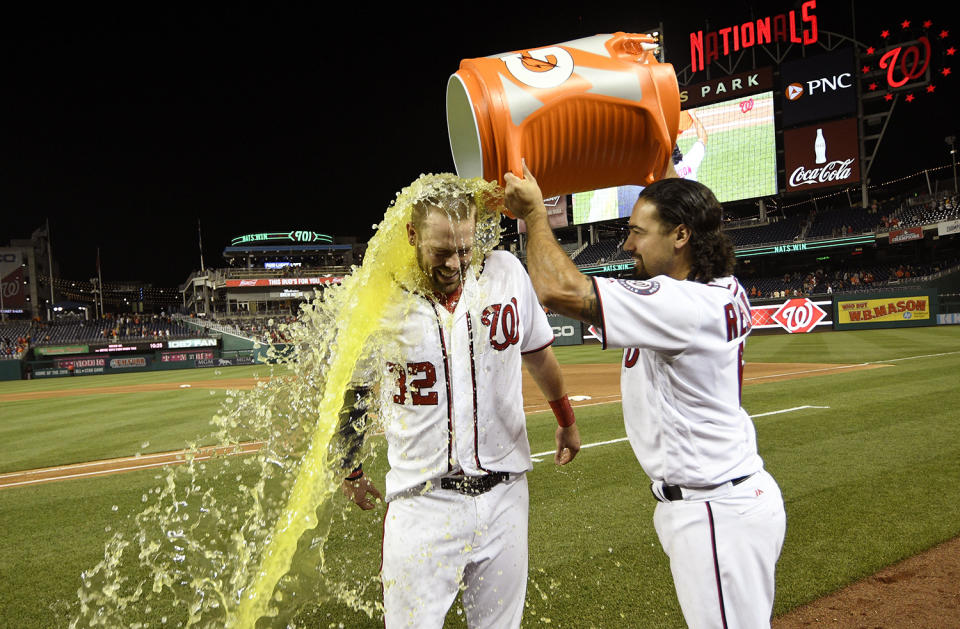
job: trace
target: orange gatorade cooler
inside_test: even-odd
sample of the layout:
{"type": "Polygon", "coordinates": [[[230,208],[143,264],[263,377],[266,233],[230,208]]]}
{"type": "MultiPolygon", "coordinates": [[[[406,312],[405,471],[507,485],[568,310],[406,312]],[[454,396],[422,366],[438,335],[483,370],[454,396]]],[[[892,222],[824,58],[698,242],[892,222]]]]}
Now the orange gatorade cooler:
{"type": "Polygon", "coordinates": [[[664,176],[680,126],[680,96],[673,65],[658,62],[653,54],[658,42],[653,36],[618,32],[575,40],[561,44],[460,61],[460,68],[448,81],[446,100],[448,129],[456,170],[460,176],[502,181],[505,171],[522,175],[521,158],[525,158],[546,197],[629,184],[646,185],[664,176]]]}

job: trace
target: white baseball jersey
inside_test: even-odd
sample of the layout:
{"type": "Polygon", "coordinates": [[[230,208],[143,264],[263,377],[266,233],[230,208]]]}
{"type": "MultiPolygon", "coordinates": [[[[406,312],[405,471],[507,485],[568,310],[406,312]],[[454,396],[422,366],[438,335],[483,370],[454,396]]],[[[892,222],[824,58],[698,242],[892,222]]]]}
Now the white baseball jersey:
{"type": "Polygon", "coordinates": [[[757,472],[764,466],[757,452],[755,429],[749,416],[740,406],[744,341],[751,328],[750,305],[743,287],[731,276],[705,284],[659,276],[647,281],[594,278],[602,310],[604,347],[625,347],[621,376],[622,400],[627,435],[640,464],[651,480],[688,487],[708,487],[757,472]]]}
{"type": "Polygon", "coordinates": [[[675,170],[678,176],[682,178],[697,181],[697,172],[705,155],[705,145],[698,139],[684,156],[675,166],[675,170]]]}
{"type": "Polygon", "coordinates": [[[388,444],[389,471],[386,477],[387,501],[423,483],[450,474],[480,475],[494,471],[520,473],[532,469],[521,388],[521,354],[541,350],[553,343],[554,335],[521,262],[506,251],[494,251],[488,256],[478,277],[466,272],[461,297],[453,313],[424,296],[414,295],[414,306],[401,308],[402,319],[394,323],[401,364],[391,362],[385,366],[391,373],[385,375],[378,402],[388,444]]]}
{"type": "Polygon", "coordinates": [[[744,341],[751,328],[750,305],[743,287],[731,276],[705,284],[658,276],[648,281],[594,279],[602,310],[604,346],[625,347],[621,376],[623,408],[627,433],[636,456],[653,483],[651,489],[659,501],[654,513],[654,524],[663,549],[668,556],[678,598],[687,625],[692,628],[768,627],[774,600],[775,566],[782,548],[785,531],[785,511],[779,488],[757,453],[755,428],[740,404],[744,341]],[[663,484],[678,485],[682,497],[665,498],[663,484]]]}

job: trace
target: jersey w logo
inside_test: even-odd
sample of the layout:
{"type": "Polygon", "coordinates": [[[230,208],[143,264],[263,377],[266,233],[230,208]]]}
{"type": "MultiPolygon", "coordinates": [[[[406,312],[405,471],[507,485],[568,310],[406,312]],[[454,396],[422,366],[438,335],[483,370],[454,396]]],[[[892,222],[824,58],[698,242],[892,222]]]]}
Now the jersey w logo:
{"type": "Polygon", "coordinates": [[[654,280],[649,281],[635,280],[624,280],[620,279],[616,281],[626,289],[638,295],[651,295],[657,292],[660,287],[660,283],[654,280]]]}
{"type": "Polygon", "coordinates": [[[481,322],[490,329],[490,343],[495,350],[502,351],[519,342],[519,318],[517,302],[517,298],[511,298],[510,302],[503,304],[493,304],[485,308],[481,316],[481,322]]]}

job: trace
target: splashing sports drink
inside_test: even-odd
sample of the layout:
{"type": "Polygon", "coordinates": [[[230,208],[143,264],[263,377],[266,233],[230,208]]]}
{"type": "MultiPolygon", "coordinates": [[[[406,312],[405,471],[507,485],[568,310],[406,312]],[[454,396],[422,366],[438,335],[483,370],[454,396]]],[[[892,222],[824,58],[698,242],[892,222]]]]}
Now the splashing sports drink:
{"type": "Polygon", "coordinates": [[[456,168],[459,175],[500,181],[507,170],[522,176],[521,159],[525,159],[546,197],[629,184],[646,185],[664,176],[680,125],[680,95],[673,66],[656,60],[657,39],[651,35],[621,33],[598,35],[560,44],[461,61],[460,68],[448,81],[446,101],[449,138],[456,168]]]}
{"type": "Polygon", "coordinates": [[[388,311],[399,317],[425,281],[406,231],[414,203],[454,189],[470,191],[478,207],[471,273],[477,273],[486,255],[499,243],[503,191],[483,179],[463,180],[451,174],[422,175],[396,196],[368,245],[363,264],[336,286],[302,308],[298,321],[285,330],[292,339],[290,353],[273,354],[272,378],[249,391],[230,391],[212,423],[219,428],[209,439],[219,446],[217,457],[202,461],[194,445],[183,455],[183,465],[170,467],[157,477],[159,484],[142,495],[143,510],[130,518],[132,531],[115,531],[105,545],[104,560],[82,574],[78,611],[70,627],[147,627],[158,617],[167,626],[202,627],[285,626],[301,607],[334,595],[351,607],[375,615],[378,605],[339,583],[329,583],[324,548],[335,511],[332,503],[343,479],[335,436],[344,399],[359,360],[378,347],[389,357],[389,329],[384,329],[383,316],[388,311]],[[262,443],[256,454],[244,454],[241,443],[262,443]]]}

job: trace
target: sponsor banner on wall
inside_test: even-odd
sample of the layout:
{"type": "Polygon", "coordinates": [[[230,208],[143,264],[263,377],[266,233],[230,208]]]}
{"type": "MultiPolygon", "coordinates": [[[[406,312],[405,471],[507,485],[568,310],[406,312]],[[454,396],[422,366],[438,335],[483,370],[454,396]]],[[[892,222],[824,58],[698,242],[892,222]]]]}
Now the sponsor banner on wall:
{"type": "Polygon", "coordinates": [[[755,306],[751,308],[752,329],[771,329],[780,328],[789,333],[808,333],[818,326],[832,326],[833,322],[828,314],[821,306],[828,306],[833,302],[830,300],[814,302],[807,298],[792,298],[778,304],[755,306]]]}
{"type": "Polygon", "coordinates": [[[774,89],[773,72],[771,67],[765,67],[739,74],[726,76],[713,80],[683,87],[680,92],[681,107],[685,110],[690,108],[772,90],[774,89]]]}
{"type": "Polygon", "coordinates": [[[795,192],[819,188],[852,184],[860,181],[859,145],[857,119],[851,118],[783,131],[786,180],[786,192],[795,192]]]}
{"type": "Polygon", "coordinates": [[[917,294],[908,296],[894,295],[887,297],[878,297],[837,300],[835,304],[837,326],[856,326],[866,324],[928,325],[934,320],[931,313],[934,307],[932,294],[917,294]]]}
{"type": "Polygon", "coordinates": [[[195,361],[195,366],[199,368],[202,367],[225,367],[232,366],[251,365],[255,364],[254,358],[250,356],[237,356],[239,357],[225,358],[219,358],[199,359],[195,361]]]}
{"type": "Polygon", "coordinates": [[[106,367],[106,359],[102,358],[74,358],[72,359],[55,359],[54,364],[59,368],[65,368],[71,365],[75,368],[96,367],[106,367]]]}
{"type": "Polygon", "coordinates": [[[161,355],[161,362],[183,362],[195,360],[212,359],[214,358],[214,352],[211,350],[195,350],[193,351],[171,352],[163,352],[161,355]]]}
{"type": "Polygon", "coordinates": [[[109,360],[109,367],[112,369],[119,369],[142,368],[146,367],[150,360],[146,357],[126,357],[124,358],[114,358],[109,360]]]}
{"type": "Polygon", "coordinates": [[[813,56],[798,60],[785,62],[780,67],[781,86],[783,98],[782,119],[784,125],[790,126],[807,122],[853,114],[856,109],[856,96],[854,60],[852,49],[846,48],[826,54],[813,56]]]}
{"type": "Polygon", "coordinates": [[[547,317],[553,331],[555,339],[554,345],[562,346],[569,345],[579,345],[583,343],[582,330],[582,326],[580,321],[555,313],[548,313],[547,317]]]}
{"type": "Polygon", "coordinates": [[[327,285],[330,284],[341,284],[343,277],[301,277],[299,278],[277,278],[255,279],[230,279],[226,280],[226,288],[251,287],[301,286],[327,285]]]}
{"type": "MultiPolygon", "coordinates": [[[[560,195],[562,196],[548,198],[544,200],[544,204],[547,210],[548,220],[551,229],[568,226],[567,210],[568,208],[567,199],[567,195],[560,195]]],[[[518,219],[518,229],[519,233],[526,233],[526,225],[524,220],[518,219]]]]}
{"type": "Polygon", "coordinates": [[[960,325],[960,313],[949,313],[945,314],[937,314],[937,321],[938,325],[960,325]]]}
{"type": "Polygon", "coordinates": [[[890,245],[915,240],[923,239],[923,227],[912,227],[898,230],[890,231],[888,235],[890,245]]]}
{"type": "Polygon", "coordinates": [[[34,349],[35,356],[52,356],[59,355],[82,354],[90,353],[89,345],[71,345],[69,346],[60,346],[38,347],[34,349]]]}
{"type": "Polygon", "coordinates": [[[937,228],[940,236],[960,233],[960,219],[948,221],[938,223],[937,228]]]}

